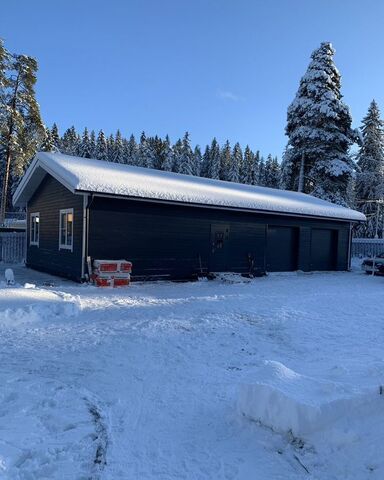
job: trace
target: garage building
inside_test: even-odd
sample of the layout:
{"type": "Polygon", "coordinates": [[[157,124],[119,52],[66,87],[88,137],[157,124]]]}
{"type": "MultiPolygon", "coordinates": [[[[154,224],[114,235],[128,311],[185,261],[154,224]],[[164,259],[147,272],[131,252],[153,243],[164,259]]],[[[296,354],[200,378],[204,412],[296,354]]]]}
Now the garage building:
{"type": "Polygon", "coordinates": [[[133,278],[148,279],[161,278],[184,279],[212,272],[236,272],[256,275],[276,271],[317,271],[348,270],[350,261],[351,230],[353,223],[366,220],[363,214],[322,200],[306,194],[227,182],[53,153],[38,152],[13,196],[14,206],[27,208],[27,267],[82,281],[87,274],[87,259],[126,259],[134,262],[133,278]]]}

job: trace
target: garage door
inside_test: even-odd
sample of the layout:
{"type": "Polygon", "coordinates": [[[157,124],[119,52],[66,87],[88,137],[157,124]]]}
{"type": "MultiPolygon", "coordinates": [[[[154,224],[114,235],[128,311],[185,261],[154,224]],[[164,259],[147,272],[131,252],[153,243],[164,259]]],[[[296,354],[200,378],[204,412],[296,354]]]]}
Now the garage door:
{"type": "Polygon", "coordinates": [[[292,271],[297,270],[298,240],[298,229],[296,228],[275,226],[268,226],[267,231],[267,245],[266,266],[266,270],[271,272],[276,271],[292,271]]]}
{"type": "Polygon", "coordinates": [[[337,246],[336,242],[337,238],[337,233],[335,230],[327,229],[312,229],[311,246],[311,270],[319,270],[321,271],[334,270],[337,251],[337,246]]]}

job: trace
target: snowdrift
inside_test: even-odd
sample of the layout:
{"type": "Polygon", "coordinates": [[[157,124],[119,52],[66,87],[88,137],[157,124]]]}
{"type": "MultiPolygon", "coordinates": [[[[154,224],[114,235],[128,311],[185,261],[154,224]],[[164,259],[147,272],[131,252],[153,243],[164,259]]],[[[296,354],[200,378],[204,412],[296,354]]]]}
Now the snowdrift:
{"type": "Polygon", "coordinates": [[[79,311],[79,306],[76,298],[71,295],[59,293],[37,288],[32,288],[28,285],[24,288],[0,288],[0,326],[11,326],[57,318],[58,319],[78,316],[79,311]]]}
{"type": "Polygon", "coordinates": [[[282,433],[290,431],[296,436],[301,437],[323,429],[335,422],[343,416],[352,415],[354,411],[378,398],[379,390],[374,388],[362,390],[350,385],[315,379],[298,373],[275,361],[266,361],[261,367],[251,373],[250,380],[241,384],[239,393],[238,406],[240,413],[249,418],[271,428],[275,431],[282,433]]]}

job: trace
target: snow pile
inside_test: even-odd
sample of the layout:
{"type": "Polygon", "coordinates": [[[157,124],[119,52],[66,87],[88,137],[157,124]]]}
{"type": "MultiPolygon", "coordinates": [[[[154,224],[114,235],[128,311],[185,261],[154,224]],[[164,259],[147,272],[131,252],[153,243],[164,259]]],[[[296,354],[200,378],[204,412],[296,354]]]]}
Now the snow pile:
{"type": "Polygon", "coordinates": [[[250,382],[243,383],[240,387],[238,406],[241,413],[251,419],[282,433],[291,431],[295,436],[301,437],[326,428],[349,412],[359,408],[377,398],[379,391],[372,388],[362,391],[352,386],[323,380],[319,380],[299,374],[278,362],[272,361],[265,361],[263,366],[253,372],[250,382]]]}
{"type": "Polygon", "coordinates": [[[31,288],[31,284],[26,284],[25,288],[6,288],[0,289],[0,325],[9,326],[13,326],[31,322],[37,322],[55,318],[59,319],[65,317],[73,317],[77,315],[79,311],[79,305],[76,297],[69,295],[61,294],[51,291],[41,289],[31,288]]]}
{"type": "Polygon", "coordinates": [[[362,221],[366,219],[362,213],[302,193],[216,180],[139,167],[65,155],[56,153],[39,152],[17,188],[13,200],[15,205],[23,205],[29,196],[33,194],[33,184],[37,187],[41,180],[42,171],[46,171],[73,191],[84,191],[177,202],[208,205],[220,207],[228,207],[284,213],[290,213],[362,221]]]}

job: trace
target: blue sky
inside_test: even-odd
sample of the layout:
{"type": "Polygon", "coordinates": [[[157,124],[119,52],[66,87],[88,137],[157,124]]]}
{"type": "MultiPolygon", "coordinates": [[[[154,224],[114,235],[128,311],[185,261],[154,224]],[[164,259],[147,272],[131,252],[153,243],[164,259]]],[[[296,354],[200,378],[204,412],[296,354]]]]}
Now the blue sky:
{"type": "Polygon", "coordinates": [[[18,0],[5,2],[1,5],[0,32],[9,50],[34,56],[39,62],[37,93],[44,121],[48,126],[56,121],[61,131],[74,124],[79,131],[85,126],[98,131],[101,127],[108,134],[120,128],[124,135],[139,134],[144,129],[148,135],[169,135],[174,141],[188,129],[193,143],[204,145],[216,136],[221,144],[227,139],[280,157],[286,143],[284,132],[287,108],[294,96],[300,80],[309,62],[311,52],[323,41],[331,41],[336,49],[335,61],[342,75],[342,90],[346,103],[350,106],[355,126],[359,125],[373,97],[384,110],[384,39],[382,31],[384,4],[381,0],[264,0],[177,0],[53,0],[18,0]]]}

